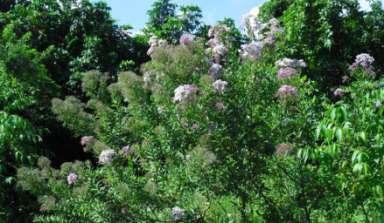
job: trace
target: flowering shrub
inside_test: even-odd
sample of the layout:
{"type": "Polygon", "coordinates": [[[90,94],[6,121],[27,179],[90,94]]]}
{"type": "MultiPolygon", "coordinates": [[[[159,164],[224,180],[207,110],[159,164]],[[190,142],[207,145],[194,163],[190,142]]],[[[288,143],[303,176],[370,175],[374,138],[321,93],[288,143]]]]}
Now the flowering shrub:
{"type": "MultiPolygon", "coordinates": [[[[366,54],[357,55],[355,62],[325,54],[337,53],[332,45],[345,44],[329,38],[334,34],[345,35],[329,25],[335,23],[348,34],[347,21],[339,16],[341,8],[353,19],[354,4],[336,1],[283,1],[273,1],[263,13],[274,13],[259,19],[257,9],[248,19],[251,37],[243,43],[232,22],[227,20],[205,30],[205,38],[188,34],[180,35],[180,30],[175,30],[170,42],[154,37],[149,40],[151,60],[142,65],[138,72],[126,71],[111,76],[95,70],[81,74],[81,96],[67,96],[51,99],[52,110],[58,121],[80,139],[78,143],[89,156],[89,160],[65,162],[60,165],[44,157],[39,158],[36,165],[19,168],[17,172],[18,187],[33,195],[40,206],[34,217],[34,222],[280,222],[379,222],[383,217],[383,177],[382,168],[383,150],[382,122],[384,90],[381,80],[374,81],[370,71],[380,72],[373,67],[374,59],[366,54]],[[345,78],[323,88],[323,80],[315,82],[307,76],[331,71],[345,78]]],[[[170,25],[179,21],[172,14],[175,6],[164,1],[165,12],[161,12],[161,2],[156,2],[157,13],[169,14],[163,24],[156,24],[156,18],[152,18],[153,28],[179,27],[170,25]]],[[[29,125],[14,129],[19,138],[29,125]]],[[[343,57],[356,50],[341,49],[343,57]]],[[[13,135],[8,133],[5,142],[13,135]]]]}

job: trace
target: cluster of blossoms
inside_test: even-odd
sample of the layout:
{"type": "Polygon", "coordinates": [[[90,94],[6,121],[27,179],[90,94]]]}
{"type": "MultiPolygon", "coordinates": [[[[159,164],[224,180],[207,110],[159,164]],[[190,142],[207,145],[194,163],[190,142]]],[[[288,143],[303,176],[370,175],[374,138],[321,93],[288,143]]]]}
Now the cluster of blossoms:
{"type": "Polygon", "coordinates": [[[112,163],[114,156],[115,158],[116,153],[115,151],[111,149],[106,149],[108,150],[103,150],[100,154],[98,158],[100,164],[107,165],[112,163]]]}
{"type": "Polygon", "coordinates": [[[195,39],[195,36],[191,34],[190,34],[186,33],[188,34],[184,34],[180,37],[179,42],[181,45],[185,45],[186,46],[192,44],[195,39]]]}
{"type": "Polygon", "coordinates": [[[260,58],[263,48],[267,45],[273,45],[276,41],[277,35],[283,31],[278,20],[273,18],[266,23],[264,23],[258,18],[259,14],[259,9],[260,8],[256,7],[243,17],[243,25],[247,34],[253,41],[250,43],[242,45],[240,51],[240,55],[242,59],[247,59],[255,61],[260,58]]]}
{"type": "Polygon", "coordinates": [[[240,56],[243,60],[248,59],[254,61],[258,60],[260,58],[263,47],[264,49],[264,45],[262,42],[258,41],[252,41],[251,43],[245,44],[242,45],[240,51],[240,56]]]}
{"type": "Polygon", "coordinates": [[[375,75],[373,64],[375,60],[371,55],[364,53],[357,55],[353,64],[349,67],[351,71],[354,71],[359,68],[362,68],[369,76],[374,77],[375,75]]]}
{"type": "Polygon", "coordinates": [[[305,62],[302,60],[292,59],[288,58],[284,58],[277,61],[276,60],[276,65],[279,69],[277,75],[278,79],[284,79],[292,77],[300,73],[302,68],[304,68],[307,66],[305,62]]]}
{"type": "Polygon", "coordinates": [[[207,53],[212,55],[213,59],[213,62],[209,71],[210,74],[217,78],[221,71],[222,67],[220,64],[224,59],[224,58],[228,52],[228,48],[223,44],[222,38],[225,33],[229,31],[228,27],[224,25],[218,25],[211,27],[208,32],[208,35],[210,39],[208,43],[209,48],[207,49],[207,53]]]}
{"type": "Polygon", "coordinates": [[[148,43],[149,43],[150,47],[147,52],[147,55],[151,56],[155,50],[157,48],[161,47],[165,47],[167,44],[166,40],[158,39],[159,38],[152,36],[154,37],[151,37],[148,43]]]}
{"type": "Polygon", "coordinates": [[[68,185],[73,185],[77,182],[78,176],[76,173],[70,172],[72,173],[69,173],[67,177],[67,181],[68,185]]]}
{"type": "Polygon", "coordinates": [[[224,93],[224,92],[226,89],[228,85],[228,82],[227,81],[219,80],[221,79],[217,80],[212,84],[212,85],[215,90],[220,93],[224,93]]]}
{"type": "Polygon", "coordinates": [[[177,207],[173,207],[171,211],[171,216],[173,221],[178,221],[182,220],[185,216],[185,210],[181,208],[176,206],[177,207]]]}
{"type": "Polygon", "coordinates": [[[83,149],[86,153],[95,142],[97,140],[92,136],[83,136],[80,141],[80,143],[83,147],[83,149]]]}
{"type": "Polygon", "coordinates": [[[181,85],[174,90],[174,96],[173,101],[176,102],[187,102],[194,99],[199,91],[199,89],[197,86],[193,85],[181,85]]]}
{"type": "Polygon", "coordinates": [[[298,94],[297,88],[293,86],[289,85],[283,85],[278,89],[277,94],[277,96],[281,99],[285,99],[290,97],[295,96],[298,94]]]}
{"type": "Polygon", "coordinates": [[[214,79],[218,79],[221,75],[223,68],[223,66],[217,63],[213,63],[209,69],[208,71],[209,75],[211,75],[214,79]]]}

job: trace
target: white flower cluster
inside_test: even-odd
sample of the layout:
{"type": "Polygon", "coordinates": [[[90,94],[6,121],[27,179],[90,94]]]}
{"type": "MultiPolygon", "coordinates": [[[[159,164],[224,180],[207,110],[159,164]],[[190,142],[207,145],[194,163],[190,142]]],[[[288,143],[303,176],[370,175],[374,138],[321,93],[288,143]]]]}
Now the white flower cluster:
{"type": "Polygon", "coordinates": [[[354,71],[359,68],[362,68],[369,76],[374,77],[376,76],[376,74],[374,70],[373,64],[375,60],[372,56],[366,53],[363,53],[356,56],[355,61],[349,68],[350,68],[350,70],[354,71]]]}
{"type": "Polygon", "coordinates": [[[270,19],[268,22],[264,23],[259,19],[259,8],[255,7],[248,13],[244,16],[243,17],[243,25],[245,32],[249,38],[253,40],[262,42],[264,44],[271,44],[271,45],[275,43],[277,34],[282,32],[283,30],[280,25],[279,21],[275,18],[270,19]]]}
{"type": "Polygon", "coordinates": [[[215,90],[220,93],[224,93],[224,92],[226,89],[228,85],[228,82],[227,81],[219,80],[221,79],[217,80],[212,84],[212,85],[215,90]]]}
{"type": "Polygon", "coordinates": [[[105,165],[111,164],[113,160],[114,156],[115,158],[116,153],[115,151],[111,149],[106,149],[108,150],[103,150],[100,154],[98,158],[99,159],[99,163],[105,165]]]}
{"type": "Polygon", "coordinates": [[[181,85],[174,90],[174,96],[173,101],[176,102],[187,102],[195,98],[199,90],[197,86],[193,85],[181,85]]]}
{"type": "Polygon", "coordinates": [[[72,185],[76,183],[78,178],[77,174],[72,172],[70,173],[69,173],[67,177],[67,181],[68,185],[72,185]]]}
{"type": "Polygon", "coordinates": [[[284,58],[279,60],[275,63],[278,68],[282,68],[291,67],[291,68],[298,69],[304,68],[308,65],[303,61],[305,60],[301,60],[286,58],[284,58]]]}
{"type": "Polygon", "coordinates": [[[158,39],[158,38],[154,36],[150,38],[149,43],[150,47],[147,52],[147,55],[151,56],[156,49],[157,48],[161,47],[165,47],[167,44],[166,40],[158,39]]]}
{"type": "Polygon", "coordinates": [[[171,216],[173,221],[177,221],[182,220],[185,216],[185,210],[181,208],[176,206],[177,207],[173,207],[171,211],[171,216]]]}

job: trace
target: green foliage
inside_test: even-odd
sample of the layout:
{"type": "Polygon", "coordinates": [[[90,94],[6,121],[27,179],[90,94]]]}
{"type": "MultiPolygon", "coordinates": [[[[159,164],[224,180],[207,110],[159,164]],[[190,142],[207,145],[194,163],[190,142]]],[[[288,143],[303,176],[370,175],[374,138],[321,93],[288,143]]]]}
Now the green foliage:
{"type": "Polygon", "coordinates": [[[147,35],[152,36],[156,36],[162,39],[165,39],[171,43],[178,43],[180,36],[184,33],[195,33],[199,29],[201,25],[202,13],[199,7],[194,5],[182,6],[179,7],[178,5],[174,4],[169,0],[158,0],[153,3],[152,8],[148,12],[149,17],[149,21],[144,31],[147,35]],[[180,11],[175,11],[178,9],[180,11]]]}
{"type": "Polygon", "coordinates": [[[220,21],[215,34],[208,37],[208,27],[201,24],[201,10],[195,6],[178,6],[167,0],[156,0],[148,13],[150,18],[144,35],[127,36],[128,26],[118,27],[110,17],[108,6],[104,3],[46,0],[13,5],[2,16],[6,22],[0,41],[0,177],[0,218],[20,222],[46,222],[308,222],[383,222],[383,176],[384,84],[380,75],[383,68],[383,9],[378,1],[371,2],[373,11],[361,12],[357,0],[272,0],[261,6],[260,22],[268,20],[276,26],[269,39],[243,46],[247,41],[230,18],[220,21]],[[63,159],[56,163],[45,157],[39,149],[46,124],[52,122],[51,113],[74,136],[90,159],[81,161],[63,159]],[[151,34],[169,41],[151,45],[151,60],[147,62],[148,38],[151,34]],[[178,45],[179,37],[184,33],[194,33],[198,38],[178,45]],[[62,85],[67,96],[61,95],[49,75],[62,85]],[[279,21],[285,30],[280,32],[279,21]]]}

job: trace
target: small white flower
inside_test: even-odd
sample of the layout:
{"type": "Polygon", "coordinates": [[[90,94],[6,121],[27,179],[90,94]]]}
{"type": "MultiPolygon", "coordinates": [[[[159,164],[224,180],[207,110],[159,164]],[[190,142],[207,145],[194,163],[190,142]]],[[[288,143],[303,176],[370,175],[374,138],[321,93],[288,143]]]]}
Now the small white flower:
{"type": "Polygon", "coordinates": [[[281,59],[276,62],[276,66],[280,68],[290,67],[292,68],[299,69],[304,68],[308,65],[303,61],[305,60],[301,60],[286,58],[282,58],[284,59],[281,59]]]}
{"type": "Polygon", "coordinates": [[[171,216],[173,221],[178,221],[184,218],[185,214],[185,210],[181,208],[176,206],[177,207],[173,207],[171,211],[171,216]]]}
{"type": "Polygon", "coordinates": [[[220,93],[224,93],[225,89],[226,90],[228,83],[229,82],[225,81],[218,79],[220,80],[216,80],[212,85],[215,90],[220,93]]]}
{"type": "Polygon", "coordinates": [[[99,158],[99,163],[102,164],[111,164],[115,155],[116,155],[116,152],[115,151],[111,149],[106,149],[108,150],[104,150],[100,153],[99,158]]]}
{"type": "Polygon", "coordinates": [[[173,101],[175,102],[179,102],[188,101],[194,98],[197,94],[199,90],[197,86],[193,85],[181,85],[174,90],[174,96],[173,101]]]}
{"type": "Polygon", "coordinates": [[[67,177],[67,183],[70,185],[72,185],[76,183],[78,178],[77,174],[72,172],[73,173],[69,173],[67,177]]]}

